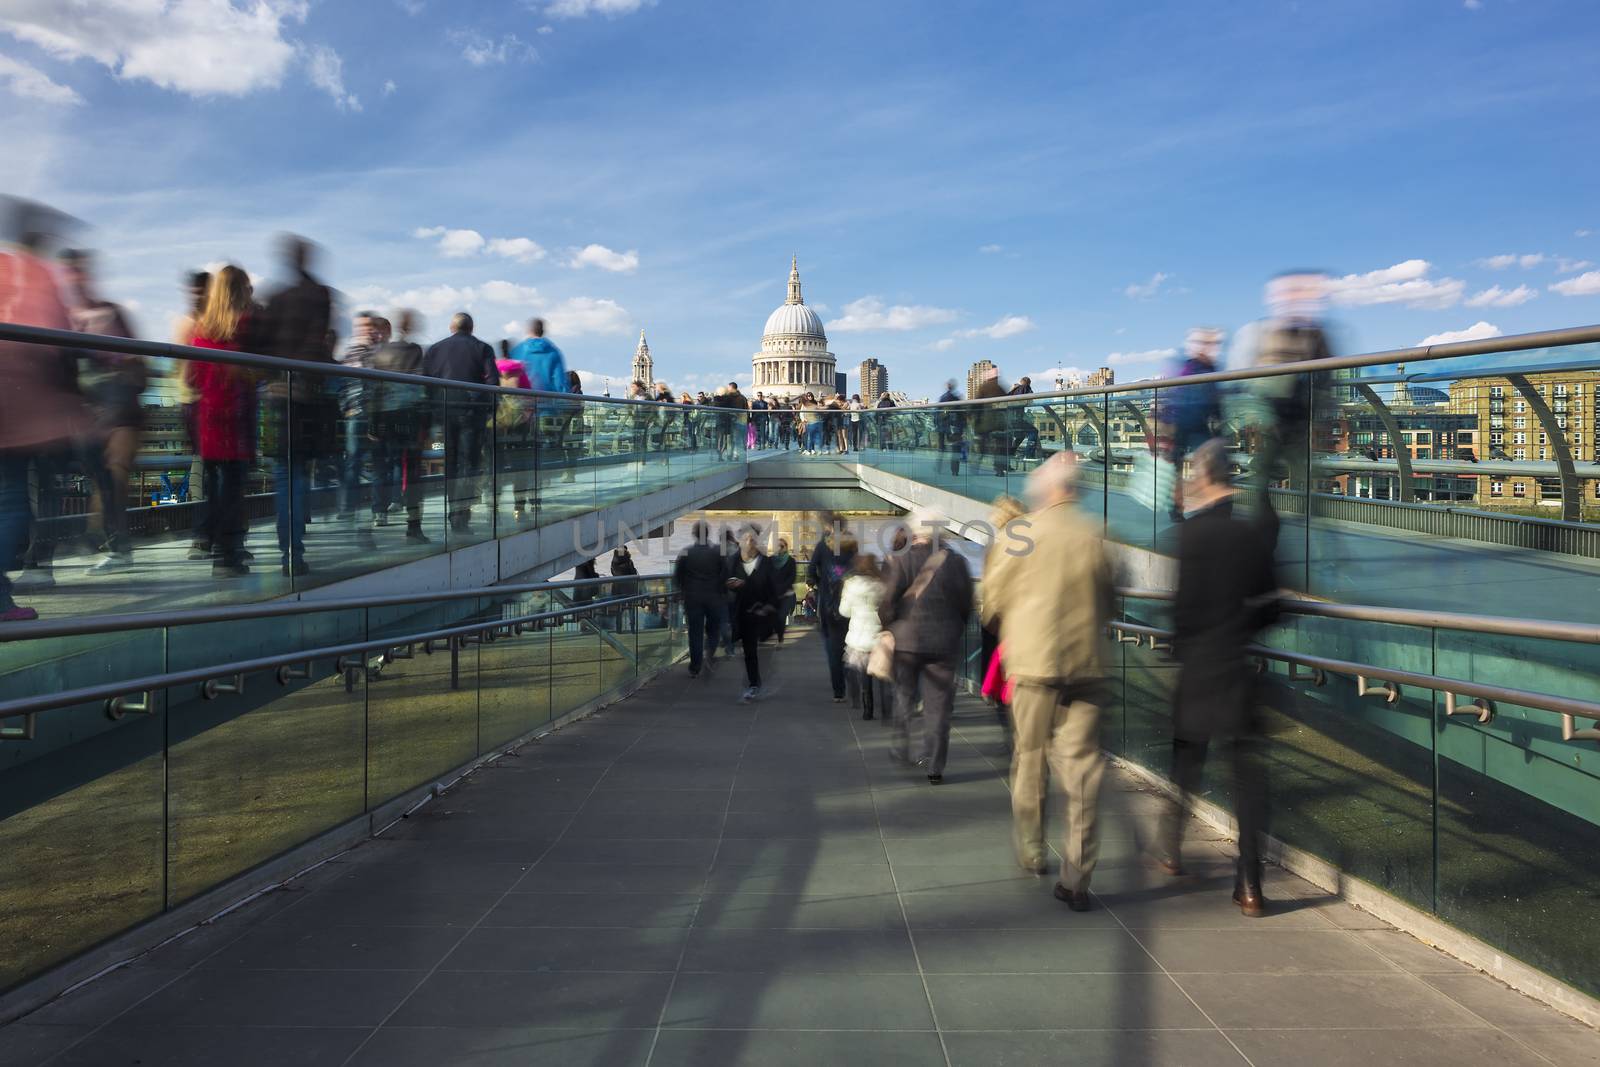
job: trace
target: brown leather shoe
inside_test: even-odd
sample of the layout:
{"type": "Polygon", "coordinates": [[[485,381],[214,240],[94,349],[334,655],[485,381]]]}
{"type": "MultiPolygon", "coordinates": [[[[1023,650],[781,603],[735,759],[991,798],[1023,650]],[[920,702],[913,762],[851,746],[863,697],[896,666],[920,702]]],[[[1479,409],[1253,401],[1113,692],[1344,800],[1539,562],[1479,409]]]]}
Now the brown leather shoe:
{"type": "Polygon", "coordinates": [[[1231,898],[1235,904],[1239,906],[1243,915],[1247,917],[1258,918],[1263,917],[1266,913],[1267,903],[1259,887],[1247,887],[1243,885],[1237,885],[1231,898]]]}
{"type": "Polygon", "coordinates": [[[1021,869],[1037,877],[1047,873],[1047,867],[1045,859],[1041,856],[1035,856],[1018,859],[1021,869]]]}
{"type": "Polygon", "coordinates": [[[1089,893],[1083,890],[1070,890],[1059,882],[1054,885],[1054,896],[1067,904],[1070,909],[1077,912],[1085,912],[1091,909],[1091,899],[1089,893]]]}
{"type": "Polygon", "coordinates": [[[1163,873],[1172,877],[1179,877],[1185,873],[1181,863],[1175,856],[1164,856],[1155,858],[1155,866],[1163,873]]]}

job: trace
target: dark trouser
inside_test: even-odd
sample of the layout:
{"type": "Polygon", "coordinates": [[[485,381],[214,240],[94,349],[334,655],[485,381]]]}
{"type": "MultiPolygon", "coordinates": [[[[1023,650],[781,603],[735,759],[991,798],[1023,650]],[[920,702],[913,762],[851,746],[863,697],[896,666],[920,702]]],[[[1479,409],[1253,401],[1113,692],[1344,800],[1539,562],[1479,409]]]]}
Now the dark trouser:
{"type": "Polygon", "coordinates": [[[747,615],[741,620],[740,631],[740,639],[742,646],[748,685],[753,688],[759,688],[762,684],[759,655],[761,642],[766,630],[765,620],[761,616],[747,615]]]}
{"type": "Polygon", "coordinates": [[[727,607],[725,599],[720,594],[710,598],[686,597],[684,607],[689,646],[691,672],[697,672],[701,669],[707,649],[714,658],[727,625],[727,607]]]}
{"type": "Polygon", "coordinates": [[[445,421],[447,511],[453,524],[463,525],[470,520],[472,509],[478,498],[478,481],[482,468],[483,415],[477,408],[464,406],[460,409],[448,411],[445,421]]]}
{"type": "Polygon", "coordinates": [[[364,415],[351,413],[345,416],[343,423],[344,443],[343,464],[340,477],[339,508],[340,513],[352,513],[356,511],[360,498],[361,479],[372,444],[368,436],[368,422],[364,415]]]}
{"type": "Polygon", "coordinates": [[[991,431],[982,434],[982,450],[984,454],[992,457],[995,473],[1006,473],[1009,469],[1009,434],[1005,431],[991,431]]]}
{"type": "Polygon", "coordinates": [[[124,553],[131,551],[127,517],[128,495],[132,468],[140,442],[141,432],[139,426],[114,426],[109,429],[101,451],[90,466],[95,478],[103,536],[109,552],[124,553]]]}
{"type": "Polygon", "coordinates": [[[278,549],[285,561],[304,558],[305,552],[304,536],[308,518],[311,470],[309,461],[294,459],[289,461],[276,461],[273,466],[274,486],[276,501],[278,549]]]}
{"type": "Polygon", "coordinates": [[[373,504],[373,515],[383,514],[398,497],[406,508],[409,525],[420,525],[422,509],[420,452],[409,438],[390,428],[380,427],[377,439],[372,445],[373,464],[375,478],[373,504]]]}
{"type": "Polygon", "coordinates": [[[239,563],[245,531],[245,498],[246,462],[242,460],[205,460],[203,464],[205,495],[208,505],[204,538],[211,546],[217,561],[231,565],[239,563]]]}
{"type": "Polygon", "coordinates": [[[874,679],[864,671],[848,666],[846,672],[847,689],[851,705],[870,713],[875,710],[874,693],[874,679]]]}
{"type": "Polygon", "coordinates": [[[835,698],[845,697],[846,687],[844,660],[845,640],[848,623],[846,619],[830,620],[823,618],[819,627],[824,646],[832,692],[835,698]]]}
{"type": "Polygon", "coordinates": [[[796,602],[796,596],[791,592],[783,595],[779,600],[778,611],[774,621],[774,631],[777,641],[781,644],[784,640],[788,621],[794,610],[796,602]]]}
{"type": "Polygon", "coordinates": [[[1303,492],[1309,483],[1309,467],[1310,423],[1303,416],[1280,413],[1271,426],[1263,428],[1258,436],[1255,454],[1251,461],[1250,484],[1259,514],[1272,508],[1268,486],[1279,477],[1277,469],[1281,462],[1286,466],[1290,489],[1303,492]]]}
{"type": "Polygon", "coordinates": [[[22,550],[28,539],[28,532],[32,516],[28,493],[28,470],[30,458],[25,452],[0,452],[0,610],[9,609],[13,604],[11,597],[11,584],[5,572],[15,568],[22,550]]]}
{"type": "MultiPolygon", "coordinates": [[[[1267,783],[1265,765],[1260,752],[1262,740],[1253,733],[1215,739],[1229,748],[1239,845],[1239,875],[1251,888],[1259,888],[1261,877],[1260,839],[1265,830],[1267,814],[1267,783]]],[[[1180,856],[1188,799],[1198,792],[1211,739],[1201,735],[1174,737],[1173,779],[1182,799],[1171,804],[1166,812],[1162,840],[1168,856],[1175,860],[1180,856]]]]}
{"type": "Polygon", "coordinates": [[[949,656],[896,651],[893,661],[895,697],[895,736],[890,750],[898,757],[925,763],[928,775],[942,775],[947,758],[955,682],[954,664],[949,656]],[[915,704],[920,689],[922,701],[921,742],[917,753],[910,752],[910,720],[917,715],[915,704]]]}

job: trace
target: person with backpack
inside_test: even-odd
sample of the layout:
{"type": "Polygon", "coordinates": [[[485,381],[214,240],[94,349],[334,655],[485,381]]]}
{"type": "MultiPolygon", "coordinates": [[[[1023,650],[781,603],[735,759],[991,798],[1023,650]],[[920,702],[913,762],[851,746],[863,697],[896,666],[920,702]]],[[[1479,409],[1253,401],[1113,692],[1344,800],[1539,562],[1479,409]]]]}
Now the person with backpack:
{"type": "MultiPolygon", "coordinates": [[[[1249,396],[1255,413],[1256,439],[1250,474],[1250,487],[1256,510],[1276,539],[1276,512],[1270,500],[1271,485],[1280,478],[1279,465],[1286,467],[1290,491],[1305,492],[1309,487],[1315,421],[1331,409],[1326,372],[1272,375],[1251,380],[1249,396]]],[[[1230,364],[1235,367],[1274,367],[1328,358],[1333,354],[1324,323],[1328,294],[1328,276],[1318,271],[1293,271],[1277,276],[1268,283],[1265,296],[1270,316],[1239,331],[1230,364]]]]}
{"type": "Polygon", "coordinates": [[[956,677],[956,662],[967,621],[973,612],[974,588],[964,557],[941,546],[945,518],[929,509],[918,509],[909,517],[909,543],[891,556],[884,575],[884,595],[880,612],[893,641],[893,678],[895,693],[895,737],[889,754],[894,762],[923,769],[930,784],[941,784],[947,756],[956,677]],[[918,755],[911,755],[909,731],[919,693],[922,701],[922,735],[918,755]]]}

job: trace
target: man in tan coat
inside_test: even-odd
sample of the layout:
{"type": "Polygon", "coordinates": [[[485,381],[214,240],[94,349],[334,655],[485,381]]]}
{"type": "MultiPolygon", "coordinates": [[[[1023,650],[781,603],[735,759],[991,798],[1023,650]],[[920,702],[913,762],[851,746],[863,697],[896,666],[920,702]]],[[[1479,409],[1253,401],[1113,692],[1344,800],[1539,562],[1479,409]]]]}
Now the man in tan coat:
{"type": "Polygon", "coordinates": [[[1100,718],[1109,693],[1102,643],[1114,590],[1099,528],[1075,507],[1076,457],[1067,451],[1052,457],[1028,476],[1027,491],[1033,511],[1016,524],[1012,544],[998,555],[984,582],[982,616],[986,625],[999,620],[1004,670],[1016,685],[1012,708],[1015,732],[1012,772],[1014,839],[1019,864],[1039,875],[1046,870],[1043,819],[1046,761],[1067,798],[1062,870],[1054,894],[1078,912],[1090,908],[1088,887],[1097,856],[1096,815],[1104,764],[1100,749],[1100,718]]]}

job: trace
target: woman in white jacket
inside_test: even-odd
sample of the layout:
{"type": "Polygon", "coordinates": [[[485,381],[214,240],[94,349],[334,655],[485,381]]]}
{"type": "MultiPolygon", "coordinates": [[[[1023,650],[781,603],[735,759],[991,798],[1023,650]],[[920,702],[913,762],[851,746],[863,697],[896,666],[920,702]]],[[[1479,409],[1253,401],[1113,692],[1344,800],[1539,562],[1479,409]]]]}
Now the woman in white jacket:
{"type": "Polygon", "coordinates": [[[883,628],[879,613],[883,590],[877,557],[867,552],[857,552],[851,573],[844,582],[840,592],[839,613],[849,621],[845,639],[846,677],[851,706],[862,708],[862,719],[874,719],[873,679],[867,673],[868,659],[883,628]]]}

